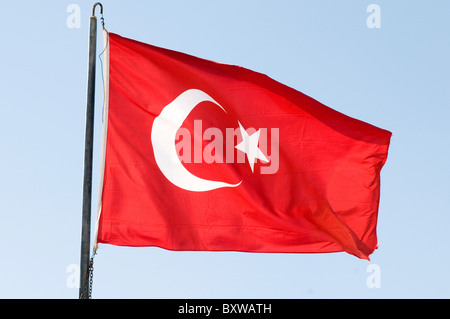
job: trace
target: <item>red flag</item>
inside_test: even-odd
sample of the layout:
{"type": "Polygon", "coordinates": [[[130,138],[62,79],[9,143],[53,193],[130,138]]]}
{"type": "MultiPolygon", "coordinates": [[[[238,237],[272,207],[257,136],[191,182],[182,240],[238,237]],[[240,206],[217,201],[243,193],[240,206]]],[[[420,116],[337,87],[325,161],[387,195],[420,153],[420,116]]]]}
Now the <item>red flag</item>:
{"type": "Polygon", "coordinates": [[[380,193],[380,172],[386,160],[391,134],[387,131],[344,115],[293,89],[260,74],[241,67],[216,63],[181,53],[145,44],[109,33],[108,97],[104,167],[96,242],[123,246],[155,246],[171,250],[312,253],[345,251],[358,257],[367,259],[377,246],[376,228],[380,193]]]}

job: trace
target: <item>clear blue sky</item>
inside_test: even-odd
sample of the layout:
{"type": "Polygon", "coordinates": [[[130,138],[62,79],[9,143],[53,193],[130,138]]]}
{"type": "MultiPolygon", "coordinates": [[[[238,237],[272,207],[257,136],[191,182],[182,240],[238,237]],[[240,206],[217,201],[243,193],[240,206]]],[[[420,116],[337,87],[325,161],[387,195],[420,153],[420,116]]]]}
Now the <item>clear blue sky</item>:
{"type": "MultiPolygon", "coordinates": [[[[112,1],[102,0],[107,30],[130,38],[220,62],[238,65],[263,73],[308,95],[339,111],[393,132],[388,161],[383,169],[378,229],[379,247],[367,262],[345,253],[321,254],[259,254],[227,252],[172,252],[157,248],[132,248],[101,245],[95,260],[93,298],[450,298],[450,210],[449,206],[450,190],[450,40],[450,1],[402,1],[305,0],[261,1],[112,1]],[[366,23],[368,5],[373,3],[380,7],[381,28],[369,28],[366,23]],[[366,283],[372,264],[378,269],[380,288],[370,288],[366,283]]],[[[0,208],[0,298],[78,298],[78,289],[70,286],[73,266],[79,264],[86,93],[88,22],[94,1],[26,1],[18,2],[0,1],[0,208]],[[66,12],[71,3],[80,7],[80,27],[70,28],[67,19],[74,11],[66,12]]],[[[96,105],[93,202],[96,207],[100,157],[102,86],[98,62],[96,105]]],[[[99,30],[98,52],[103,44],[99,30]]]]}

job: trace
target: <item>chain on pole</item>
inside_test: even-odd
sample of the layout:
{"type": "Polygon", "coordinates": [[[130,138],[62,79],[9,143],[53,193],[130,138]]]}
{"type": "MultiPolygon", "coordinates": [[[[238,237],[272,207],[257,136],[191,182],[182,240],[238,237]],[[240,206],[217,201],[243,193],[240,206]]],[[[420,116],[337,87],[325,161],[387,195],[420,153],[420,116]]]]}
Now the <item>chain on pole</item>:
{"type": "Polygon", "coordinates": [[[88,276],[84,282],[82,292],[80,296],[80,299],[91,299],[92,297],[93,278],[94,264],[94,258],[96,254],[96,250],[94,252],[91,258],[90,257],[88,272],[88,276]]]}

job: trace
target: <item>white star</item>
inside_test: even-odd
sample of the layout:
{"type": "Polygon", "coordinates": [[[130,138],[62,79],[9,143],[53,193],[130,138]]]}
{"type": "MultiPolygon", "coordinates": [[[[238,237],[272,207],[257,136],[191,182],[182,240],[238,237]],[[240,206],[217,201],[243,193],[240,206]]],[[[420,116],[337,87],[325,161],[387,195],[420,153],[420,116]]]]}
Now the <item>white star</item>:
{"type": "Polygon", "coordinates": [[[258,147],[259,140],[260,130],[259,130],[251,135],[248,135],[246,131],[243,127],[239,121],[240,131],[242,138],[242,142],[235,146],[235,148],[245,153],[246,153],[252,172],[254,171],[254,164],[256,161],[256,159],[261,159],[259,160],[266,162],[270,162],[258,147]]]}

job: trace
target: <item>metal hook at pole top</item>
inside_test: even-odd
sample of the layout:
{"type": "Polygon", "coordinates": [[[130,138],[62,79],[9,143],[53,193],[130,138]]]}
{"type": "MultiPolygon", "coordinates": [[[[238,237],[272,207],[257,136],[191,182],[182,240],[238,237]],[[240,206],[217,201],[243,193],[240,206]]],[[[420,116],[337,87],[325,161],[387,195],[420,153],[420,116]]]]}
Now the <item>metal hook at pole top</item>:
{"type": "Polygon", "coordinates": [[[94,4],[92,10],[92,16],[95,16],[95,10],[97,6],[100,6],[101,21],[103,29],[105,29],[105,27],[103,15],[103,7],[101,3],[99,2],[98,2],[94,4]]]}
{"type": "Polygon", "coordinates": [[[95,8],[98,6],[100,6],[100,14],[103,14],[103,7],[101,3],[99,2],[98,2],[94,4],[93,7],[92,12],[92,16],[95,16],[95,8]]]}

